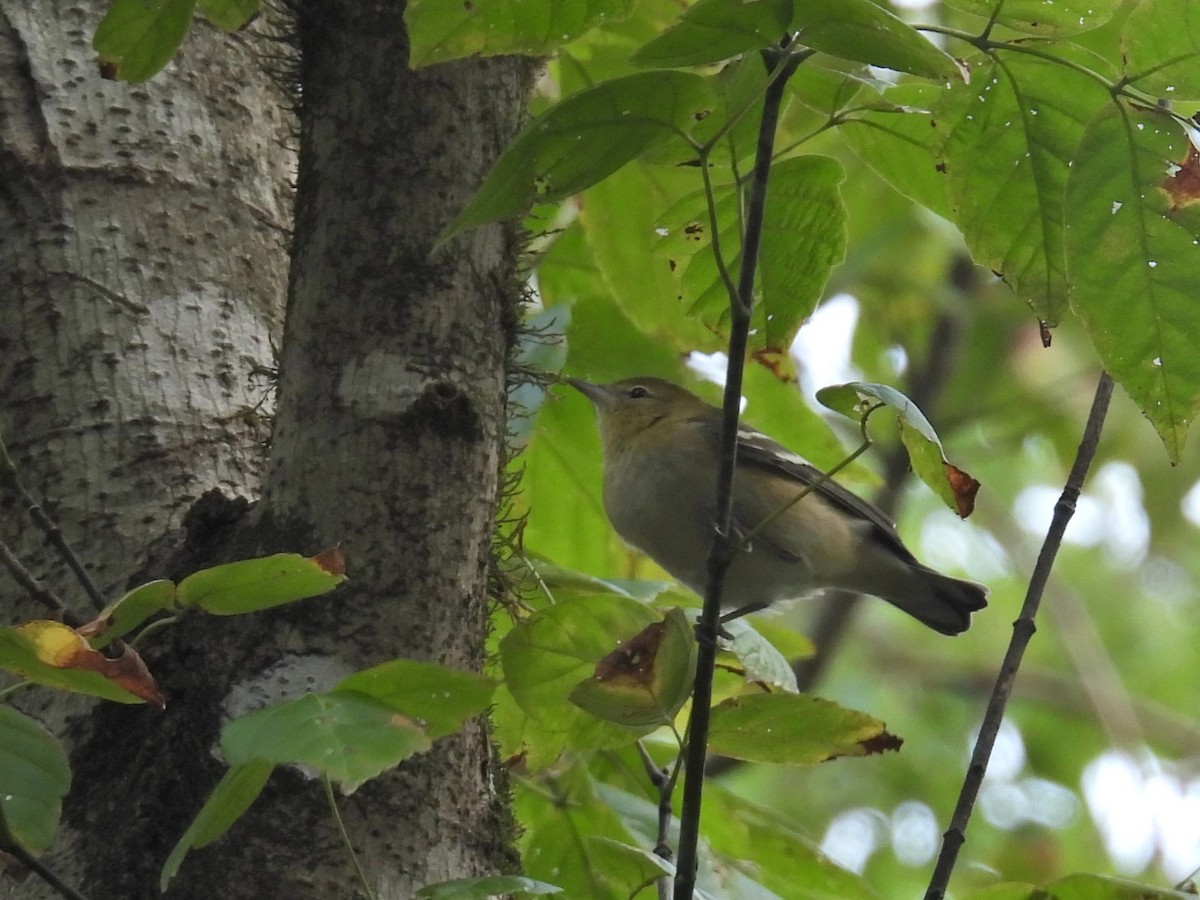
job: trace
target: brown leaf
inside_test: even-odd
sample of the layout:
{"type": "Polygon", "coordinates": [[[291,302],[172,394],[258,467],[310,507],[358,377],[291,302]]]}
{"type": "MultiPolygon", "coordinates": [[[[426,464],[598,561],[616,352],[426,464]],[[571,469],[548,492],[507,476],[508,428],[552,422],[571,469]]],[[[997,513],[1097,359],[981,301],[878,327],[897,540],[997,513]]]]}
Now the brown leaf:
{"type": "Polygon", "coordinates": [[[666,622],[657,622],[650,625],[599,661],[595,667],[594,676],[597,680],[649,686],[653,679],[653,668],[663,636],[666,622]]]}
{"type": "Polygon", "coordinates": [[[785,349],[767,347],[754,351],[751,355],[756,362],[770,371],[775,378],[786,383],[795,382],[794,366],[789,352],[785,349]]]}
{"type": "Polygon", "coordinates": [[[109,658],[99,651],[93,650],[82,641],[74,649],[65,649],[58,654],[54,664],[61,668],[70,668],[95,671],[136,696],[161,708],[165,707],[165,699],[158,689],[155,681],[141,657],[133,647],[124,644],[121,654],[114,658],[109,658]]]}
{"type": "Polygon", "coordinates": [[[974,511],[975,498],[981,483],[967,473],[950,463],[944,463],[945,476],[953,492],[958,515],[962,518],[966,518],[974,511]]]}
{"type": "Polygon", "coordinates": [[[1189,142],[1185,160],[1178,167],[1172,166],[1160,186],[1170,199],[1172,204],[1172,209],[1176,210],[1200,201],[1200,154],[1195,146],[1189,142]]]}
{"type": "Polygon", "coordinates": [[[867,755],[883,753],[889,751],[898,751],[903,743],[903,739],[885,730],[877,735],[862,741],[861,745],[867,755]]]}
{"type": "Polygon", "coordinates": [[[312,560],[322,569],[332,575],[340,576],[345,574],[345,557],[338,545],[313,556],[312,560]]]}

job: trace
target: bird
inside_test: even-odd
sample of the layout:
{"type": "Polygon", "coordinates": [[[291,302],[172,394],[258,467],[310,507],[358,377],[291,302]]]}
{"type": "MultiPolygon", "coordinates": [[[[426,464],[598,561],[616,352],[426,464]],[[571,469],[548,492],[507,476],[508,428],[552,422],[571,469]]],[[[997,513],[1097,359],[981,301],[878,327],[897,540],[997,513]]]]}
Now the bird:
{"type": "MultiPolygon", "coordinates": [[[[902,541],[892,521],[882,511],[829,478],[799,456],[758,431],[739,426],[732,508],[732,533],[738,540],[723,586],[721,622],[829,587],[880,597],[939,633],[953,636],[968,629],[972,613],[985,608],[989,591],[983,585],[946,575],[920,563],[902,541]],[[810,493],[784,510],[788,502],[813,485],[810,493]]],[[[723,412],[674,382],[648,375],[602,385],[571,377],[564,380],[589,399],[596,409],[603,454],[603,505],[611,524],[624,541],[645,554],[683,584],[703,597],[707,578],[707,562],[716,523],[716,480],[723,412]]]]}

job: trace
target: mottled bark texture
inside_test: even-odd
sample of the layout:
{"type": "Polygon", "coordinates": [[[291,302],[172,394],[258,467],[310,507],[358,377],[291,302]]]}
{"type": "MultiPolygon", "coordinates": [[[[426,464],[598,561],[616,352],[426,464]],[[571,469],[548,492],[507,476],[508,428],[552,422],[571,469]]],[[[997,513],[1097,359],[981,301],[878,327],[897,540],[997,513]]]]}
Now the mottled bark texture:
{"type": "MultiPolygon", "coordinates": [[[[476,670],[482,666],[487,625],[487,573],[505,431],[505,360],[513,334],[518,292],[516,231],[510,227],[486,226],[435,250],[435,237],[468,198],[518,126],[534,70],[530,59],[475,60],[410,73],[399,5],[348,0],[309,0],[298,7],[302,95],[299,197],[288,312],[281,365],[280,402],[263,510],[266,520],[288,529],[308,529],[320,544],[342,543],[354,586],[299,627],[307,647],[337,659],[348,671],[395,657],[416,657],[476,670]]],[[[380,897],[403,899],[428,882],[512,868],[506,799],[496,787],[486,728],[473,726],[362,789],[347,806],[348,825],[380,897]]],[[[350,879],[346,859],[330,855],[328,865],[350,879]]],[[[280,825],[281,814],[266,811],[258,821],[280,825]]]]}
{"type": "MultiPolygon", "coordinates": [[[[270,364],[270,333],[283,318],[291,206],[285,94],[257,61],[261,49],[250,36],[231,39],[202,24],[167,71],[145,86],[102,81],[90,41],[106,3],[57,0],[0,0],[0,426],[27,486],[61,526],[106,596],[114,599],[147,563],[151,543],[171,543],[188,508],[209,489],[248,498],[259,493],[267,429],[260,419],[242,414],[260,401],[268,386],[250,377],[255,364],[270,364]]],[[[175,808],[168,820],[140,820],[140,811],[167,760],[138,757],[143,749],[111,726],[114,706],[47,690],[26,690],[13,699],[60,735],[71,757],[75,787],[48,864],[96,898],[139,896],[104,888],[94,873],[148,868],[150,854],[177,835],[187,810],[175,808]]],[[[90,613],[90,603],[8,494],[0,496],[0,535],[77,613],[90,613]]],[[[0,571],[0,622],[10,624],[45,615],[0,571]]],[[[174,694],[166,717],[141,706],[119,712],[152,728],[177,720],[189,734],[187,700],[174,694]]],[[[35,878],[20,885],[0,876],[0,897],[36,898],[58,896],[35,878]]]]}
{"type": "MultiPolygon", "coordinates": [[[[505,363],[518,297],[516,232],[499,226],[480,229],[435,251],[434,236],[463,204],[518,126],[534,65],[523,59],[476,60],[410,73],[400,4],[341,0],[294,0],[302,103],[295,237],[273,442],[262,502],[252,512],[214,495],[195,507],[201,492],[256,496],[262,437],[255,419],[237,414],[260,398],[246,387],[249,368],[268,360],[267,327],[284,290],[286,99],[263,73],[263,48],[252,35],[225,37],[201,24],[167,72],[141,88],[99,81],[88,46],[97,16],[77,4],[0,2],[0,405],[0,419],[32,487],[43,494],[110,592],[147,573],[180,576],[197,564],[282,549],[312,551],[341,542],[353,581],[336,594],[246,618],[190,617],[144,649],[169,698],[166,711],[54,700],[38,711],[70,741],[75,781],[51,864],[94,898],[152,898],[164,857],[225,768],[212,754],[222,720],[265,702],[328,686],[350,671],[396,657],[435,659],[467,669],[481,666],[486,630],[486,575],[504,432],[505,363]],[[162,560],[180,521],[191,507],[184,553],[162,560]]],[[[350,834],[379,898],[406,898],[427,882],[512,869],[511,826],[484,726],[475,725],[340,801],[350,834]]],[[[189,855],[167,898],[350,898],[358,888],[317,782],[283,768],[227,838],[189,855]]],[[[11,621],[34,612],[5,583],[2,598],[11,621]]],[[[0,883],[0,897],[47,897],[40,885],[0,883]]],[[[37,569],[64,586],[59,564],[38,550],[37,569]]]]}

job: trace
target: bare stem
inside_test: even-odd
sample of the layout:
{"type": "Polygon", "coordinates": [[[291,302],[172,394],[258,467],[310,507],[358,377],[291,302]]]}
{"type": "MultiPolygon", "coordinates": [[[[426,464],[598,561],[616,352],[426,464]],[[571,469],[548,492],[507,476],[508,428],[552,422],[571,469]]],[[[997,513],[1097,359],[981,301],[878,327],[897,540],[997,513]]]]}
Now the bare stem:
{"type": "Polygon", "coordinates": [[[337,805],[330,778],[325,774],[322,779],[325,795],[341,838],[352,863],[357,877],[368,900],[377,900],[359,860],[337,805]]]}
{"type": "Polygon", "coordinates": [[[85,896],[65,882],[20,843],[12,833],[4,817],[2,808],[0,808],[0,849],[14,858],[40,878],[60,895],[68,900],[88,900],[85,896]]]}
{"type": "Polygon", "coordinates": [[[48,542],[56,549],[72,571],[97,610],[103,610],[105,606],[104,598],[91,579],[81,562],[67,542],[61,531],[19,481],[16,468],[0,435],[0,484],[6,485],[16,493],[23,503],[30,518],[45,534],[48,542]]]}
{"type": "Polygon", "coordinates": [[[1111,376],[1105,371],[1100,378],[1074,463],[1063,491],[1055,507],[1053,518],[1033,571],[1022,609],[1014,625],[1012,638],[996,680],[958,800],[925,896],[925,900],[942,900],[965,836],[966,828],[978,794],[1022,657],[1036,629],[1034,619],[1066,528],[1075,511],[1077,500],[1096,451],[1113,388],[1111,376]]]}
{"type": "Polygon", "coordinates": [[[773,71],[764,99],[754,165],[750,183],[738,286],[730,295],[731,321],[719,467],[717,479],[717,521],[710,552],[703,610],[699,622],[698,660],[687,741],[676,882],[674,900],[692,900],[697,870],[697,850],[713,678],[724,577],[736,545],[732,530],[732,494],[744,361],[748,344],[755,274],[760,249],[766,196],[775,134],[786,81],[801,60],[778,51],[763,53],[773,71]]]}

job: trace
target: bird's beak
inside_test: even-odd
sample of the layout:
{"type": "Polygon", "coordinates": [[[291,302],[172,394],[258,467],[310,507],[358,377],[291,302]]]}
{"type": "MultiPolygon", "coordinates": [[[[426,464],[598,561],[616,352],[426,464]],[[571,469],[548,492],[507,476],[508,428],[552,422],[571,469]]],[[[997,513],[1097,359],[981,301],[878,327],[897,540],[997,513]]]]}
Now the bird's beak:
{"type": "Polygon", "coordinates": [[[568,377],[565,381],[586,396],[598,409],[603,410],[611,406],[615,398],[610,390],[605,386],[574,378],[568,377]]]}

